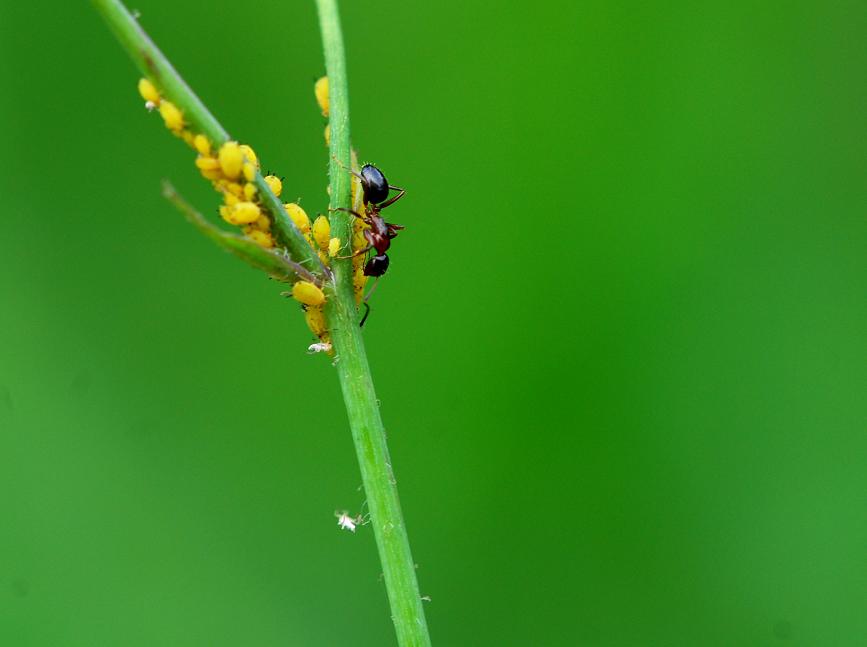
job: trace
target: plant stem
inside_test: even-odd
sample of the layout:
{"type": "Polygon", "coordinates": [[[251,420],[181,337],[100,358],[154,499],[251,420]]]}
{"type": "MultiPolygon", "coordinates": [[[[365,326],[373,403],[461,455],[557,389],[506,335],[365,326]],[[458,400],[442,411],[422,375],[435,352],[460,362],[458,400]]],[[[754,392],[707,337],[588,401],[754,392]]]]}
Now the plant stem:
{"type": "Polygon", "coordinates": [[[203,133],[218,146],[229,140],[229,135],[180,75],[139,24],[135,18],[119,0],[92,0],[112,31],[135,63],[143,75],[152,80],[159,90],[183,111],[185,120],[203,133]]]}
{"type": "MultiPolygon", "coordinates": [[[[352,283],[351,260],[334,258],[334,280],[323,284],[327,294],[326,315],[337,356],[335,361],[357,454],[394,623],[400,647],[429,647],[430,643],[412,557],[400,507],[381,418],[359,327],[352,283]]],[[[229,135],[141,28],[120,0],[92,0],[132,59],[165,97],[181,109],[187,122],[218,146],[229,140],[229,135]]],[[[351,161],[348,98],[344,51],[336,0],[317,0],[329,80],[331,140],[330,180],[331,208],[349,207],[351,178],[348,171],[351,161]]],[[[273,217],[278,240],[287,246],[296,261],[307,264],[317,276],[332,277],[315,255],[261,175],[257,173],[255,183],[265,205],[273,217]]],[[[352,217],[342,212],[332,212],[330,231],[351,249],[352,217]]],[[[191,218],[192,209],[170,190],[168,196],[191,218]]],[[[248,248],[235,244],[232,251],[250,261],[248,248]]],[[[212,235],[223,246],[236,242],[233,237],[212,235]]],[[[202,227],[204,221],[200,217],[191,219],[202,227]]],[[[269,257],[265,266],[273,270],[269,257]]],[[[300,274],[306,270],[295,266],[300,274]]]]}
{"type": "MultiPolygon", "coordinates": [[[[186,83],[120,0],[91,0],[112,31],[143,74],[155,84],[159,91],[183,112],[185,121],[193,127],[195,131],[203,133],[218,147],[231,139],[228,133],[186,83]]],[[[272,192],[261,173],[257,171],[254,183],[265,207],[272,216],[274,228],[278,241],[288,249],[294,261],[302,264],[315,274],[328,277],[328,272],[287,214],[280,199],[272,192]]]]}
{"type": "MultiPolygon", "coordinates": [[[[430,641],[408,538],[400,506],[384,429],[359,327],[352,286],[352,263],[347,259],[334,262],[335,286],[327,304],[326,313],[337,357],[336,365],[358,459],[397,637],[400,647],[430,647],[430,641]]],[[[343,41],[336,0],[317,0],[329,84],[331,209],[348,207],[350,202],[350,135],[347,82],[343,41]]],[[[351,215],[332,211],[332,233],[343,241],[351,241],[351,215]]]]}

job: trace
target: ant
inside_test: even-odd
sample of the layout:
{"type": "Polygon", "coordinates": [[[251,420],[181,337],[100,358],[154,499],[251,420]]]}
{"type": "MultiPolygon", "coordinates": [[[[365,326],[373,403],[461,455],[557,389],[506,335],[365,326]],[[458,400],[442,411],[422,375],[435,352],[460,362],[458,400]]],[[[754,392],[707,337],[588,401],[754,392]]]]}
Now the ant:
{"type": "MultiPolygon", "coordinates": [[[[349,171],[360,180],[363,192],[363,200],[366,216],[347,208],[338,208],[333,210],[347,212],[360,219],[370,227],[362,233],[369,244],[345,259],[364,254],[373,249],[377,252],[367,261],[363,271],[364,275],[376,277],[377,281],[388,269],[389,259],[386,253],[390,246],[391,240],[405,227],[384,221],[380,214],[381,210],[391,205],[404,196],[405,189],[390,185],[382,172],[373,164],[365,164],[359,173],[349,171]],[[388,195],[392,189],[399,192],[389,200],[388,195]]],[[[366,311],[359,325],[363,326],[370,312],[370,307],[367,301],[376,286],[376,282],[364,299],[366,311]]]]}

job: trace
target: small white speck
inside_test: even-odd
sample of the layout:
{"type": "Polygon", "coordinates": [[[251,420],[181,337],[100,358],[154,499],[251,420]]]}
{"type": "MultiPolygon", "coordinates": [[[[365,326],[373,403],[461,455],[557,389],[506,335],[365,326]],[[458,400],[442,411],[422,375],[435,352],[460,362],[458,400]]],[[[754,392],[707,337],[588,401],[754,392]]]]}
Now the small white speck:
{"type": "Polygon", "coordinates": [[[362,521],[357,517],[350,517],[346,511],[335,513],[338,519],[337,523],[340,528],[355,533],[357,525],[362,521]]]}
{"type": "Polygon", "coordinates": [[[309,354],[313,354],[330,351],[332,347],[331,343],[323,342],[317,342],[319,343],[314,343],[309,346],[307,352],[309,354]]]}
{"type": "Polygon", "coordinates": [[[151,101],[146,101],[145,103],[145,107],[149,112],[153,111],[156,107],[155,103],[151,101]]]}

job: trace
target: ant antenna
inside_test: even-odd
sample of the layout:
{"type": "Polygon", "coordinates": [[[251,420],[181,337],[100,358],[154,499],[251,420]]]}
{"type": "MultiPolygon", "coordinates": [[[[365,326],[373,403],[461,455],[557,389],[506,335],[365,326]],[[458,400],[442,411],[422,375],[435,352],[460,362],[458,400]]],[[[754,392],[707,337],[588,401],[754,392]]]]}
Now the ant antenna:
{"type": "Polygon", "coordinates": [[[362,179],[362,176],[351,168],[347,168],[335,155],[331,155],[332,159],[345,171],[347,171],[354,176],[360,180],[362,179]]]}

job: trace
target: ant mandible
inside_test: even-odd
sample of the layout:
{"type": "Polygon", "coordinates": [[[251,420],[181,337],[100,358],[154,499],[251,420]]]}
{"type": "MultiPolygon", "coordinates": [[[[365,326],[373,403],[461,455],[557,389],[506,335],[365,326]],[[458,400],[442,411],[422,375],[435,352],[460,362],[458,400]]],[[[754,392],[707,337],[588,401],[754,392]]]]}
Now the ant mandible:
{"type": "MultiPolygon", "coordinates": [[[[391,205],[404,196],[405,189],[390,185],[382,172],[373,164],[365,164],[359,173],[349,171],[360,180],[363,193],[363,203],[365,207],[365,216],[349,208],[338,208],[333,210],[347,212],[360,219],[370,227],[362,232],[369,245],[353,253],[349,258],[367,253],[372,249],[376,249],[377,254],[368,260],[363,271],[364,275],[376,277],[377,281],[388,269],[389,259],[386,253],[390,246],[391,240],[397,236],[398,231],[405,228],[400,225],[386,222],[380,214],[381,210],[391,205]],[[399,191],[394,197],[388,198],[390,190],[399,191]]],[[[360,323],[363,326],[370,312],[370,307],[367,301],[376,286],[376,282],[364,299],[366,311],[360,323]]]]}

